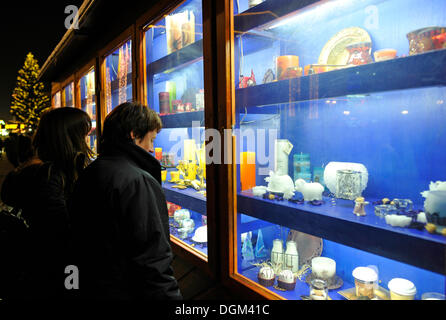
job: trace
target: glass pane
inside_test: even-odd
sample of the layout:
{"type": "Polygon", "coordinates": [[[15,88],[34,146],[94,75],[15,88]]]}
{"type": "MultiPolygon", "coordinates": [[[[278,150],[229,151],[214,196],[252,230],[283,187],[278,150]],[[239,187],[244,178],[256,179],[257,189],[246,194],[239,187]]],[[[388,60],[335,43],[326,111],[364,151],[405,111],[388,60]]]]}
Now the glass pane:
{"type": "Polygon", "coordinates": [[[60,108],[61,106],[61,94],[59,90],[53,97],[53,107],[56,108],[60,108]]]}
{"type": "Polygon", "coordinates": [[[92,129],[90,133],[87,138],[90,148],[96,153],[97,149],[96,134],[96,103],[95,80],[95,70],[91,69],[88,73],[81,78],[79,83],[81,102],[81,109],[89,114],[92,121],[92,129]]]}
{"type": "Polygon", "coordinates": [[[66,86],[63,90],[62,101],[62,106],[65,107],[74,107],[74,83],[72,82],[66,86]]]}
{"type": "MultiPolygon", "coordinates": [[[[237,223],[234,231],[237,238],[236,270],[261,286],[288,299],[306,299],[310,294],[310,280],[323,278],[328,284],[339,283],[328,288],[328,296],[332,299],[381,299],[379,291],[366,298],[360,281],[355,281],[356,268],[373,266],[378,282],[374,288],[386,293],[385,298],[396,297],[392,279],[401,277],[417,288],[415,296],[400,294],[398,298],[421,299],[424,292],[445,293],[446,211],[446,93],[444,79],[446,64],[446,2],[436,0],[425,1],[379,0],[350,1],[346,0],[320,1],[304,8],[302,1],[236,0],[234,4],[235,110],[235,134],[237,141],[237,223]],[[322,275],[318,266],[313,266],[308,256],[331,258],[336,264],[336,273],[328,277],[322,275]],[[286,244],[297,233],[307,241],[286,244]],[[274,281],[265,281],[272,273],[265,266],[273,267],[274,281]],[[293,253],[294,245],[299,254],[286,256],[288,246],[293,253]],[[318,238],[322,248],[313,243],[314,237],[318,238]],[[297,269],[292,265],[296,255],[298,259],[297,269]]],[[[323,268],[328,273],[331,261],[326,259],[323,268]]]]}
{"type": "Polygon", "coordinates": [[[106,77],[105,82],[106,114],[110,113],[112,109],[122,103],[133,100],[132,91],[132,50],[131,39],[117,49],[105,59],[105,73],[106,77]]]}
{"type": "Polygon", "coordinates": [[[162,19],[147,27],[145,34],[146,91],[147,105],[159,113],[163,123],[163,129],[158,135],[155,142],[156,149],[155,154],[165,168],[163,187],[167,198],[171,220],[171,235],[187,244],[192,251],[202,257],[207,257],[206,181],[204,142],[204,91],[202,35],[202,0],[190,0],[184,2],[162,19]]]}

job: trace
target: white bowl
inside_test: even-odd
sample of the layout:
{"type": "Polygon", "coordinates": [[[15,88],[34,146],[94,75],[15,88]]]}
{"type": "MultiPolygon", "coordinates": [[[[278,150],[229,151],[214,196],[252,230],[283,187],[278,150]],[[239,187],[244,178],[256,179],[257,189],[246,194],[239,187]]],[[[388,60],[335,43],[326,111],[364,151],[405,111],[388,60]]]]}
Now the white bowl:
{"type": "Polygon", "coordinates": [[[207,226],[204,226],[197,228],[193,237],[192,238],[193,241],[201,243],[207,242],[207,226]]]}
{"type": "Polygon", "coordinates": [[[388,287],[390,291],[390,294],[391,300],[413,300],[415,295],[417,291],[415,285],[410,281],[406,279],[400,278],[395,278],[391,280],[390,280],[388,284],[388,287]]]}

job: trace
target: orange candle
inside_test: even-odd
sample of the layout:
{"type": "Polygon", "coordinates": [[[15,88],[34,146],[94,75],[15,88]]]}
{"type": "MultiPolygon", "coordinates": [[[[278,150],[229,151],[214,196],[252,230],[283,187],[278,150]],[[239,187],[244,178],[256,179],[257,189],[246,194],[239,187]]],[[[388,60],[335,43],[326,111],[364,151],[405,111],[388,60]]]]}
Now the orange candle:
{"type": "Polygon", "coordinates": [[[248,190],[255,186],[256,186],[256,173],[255,156],[255,152],[242,152],[241,155],[240,173],[241,185],[241,190],[248,190]]]}
{"type": "Polygon", "coordinates": [[[299,62],[299,57],[294,55],[287,55],[285,56],[281,56],[277,57],[276,64],[276,71],[277,79],[280,80],[291,78],[299,76],[298,74],[299,62]]]}
{"type": "Polygon", "coordinates": [[[160,161],[162,160],[162,148],[155,148],[155,158],[160,161]]]}

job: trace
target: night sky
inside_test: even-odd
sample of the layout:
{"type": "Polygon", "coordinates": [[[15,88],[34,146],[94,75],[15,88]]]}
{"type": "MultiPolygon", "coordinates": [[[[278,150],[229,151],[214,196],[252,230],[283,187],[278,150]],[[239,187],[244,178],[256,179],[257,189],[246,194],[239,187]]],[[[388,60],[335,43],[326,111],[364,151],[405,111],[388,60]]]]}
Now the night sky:
{"type": "Polygon", "coordinates": [[[68,15],[64,12],[66,6],[73,5],[80,7],[82,0],[35,1],[23,0],[13,1],[3,2],[1,10],[2,14],[2,19],[0,19],[1,41],[1,56],[0,91],[0,119],[8,120],[12,118],[9,112],[12,91],[16,85],[16,79],[18,71],[23,65],[28,52],[32,52],[37,60],[41,68],[47,58],[63,36],[66,31],[64,23],[68,15]]]}

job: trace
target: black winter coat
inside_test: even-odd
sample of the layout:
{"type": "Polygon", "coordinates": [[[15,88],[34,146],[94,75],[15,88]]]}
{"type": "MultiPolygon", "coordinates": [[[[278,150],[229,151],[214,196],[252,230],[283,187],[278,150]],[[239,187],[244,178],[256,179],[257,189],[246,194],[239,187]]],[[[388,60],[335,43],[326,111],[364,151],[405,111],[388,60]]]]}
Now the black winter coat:
{"type": "Polygon", "coordinates": [[[95,299],[117,299],[121,300],[140,299],[182,299],[180,291],[171,266],[173,256],[170,245],[167,205],[161,185],[161,168],[159,163],[150,153],[130,142],[106,147],[104,152],[84,170],[77,182],[69,208],[73,237],[73,249],[77,255],[74,264],[79,268],[79,288],[80,298],[95,299]]]}
{"type": "Polygon", "coordinates": [[[11,171],[6,177],[2,185],[1,198],[4,203],[17,209],[22,209],[22,215],[29,226],[27,237],[16,250],[21,250],[20,257],[17,261],[5,261],[1,263],[8,263],[18,270],[24,272],[24,279],[11,279],[11,287],[16,291],[12,294],[12,298],[27,299],[60,299],[66,291],[64,284],[65,275],[66,257],[68,253],[68,214],[66,204],[66,198],[64,190],[65,185],[62,173],[49,163],[40,163],[11,171]]]}

